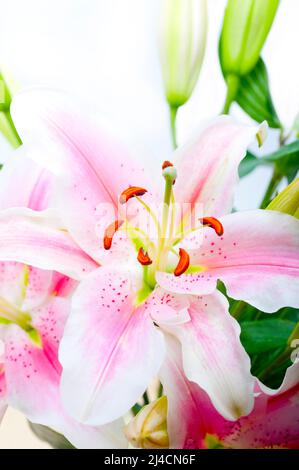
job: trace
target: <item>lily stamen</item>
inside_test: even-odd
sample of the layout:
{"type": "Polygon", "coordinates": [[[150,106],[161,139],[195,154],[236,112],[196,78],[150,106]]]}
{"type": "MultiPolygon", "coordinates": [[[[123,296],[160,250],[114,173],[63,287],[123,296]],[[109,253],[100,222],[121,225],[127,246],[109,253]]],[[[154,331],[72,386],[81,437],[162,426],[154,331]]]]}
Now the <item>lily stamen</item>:
{"type": "Polygon", "coordinates": [[[147,252],[141,247],[140,248],[138,252],[137,259],[141,265],[146,266],[151,265],[152,263],[152,261],[147,252]]]}
{"type": "Polygon", "coordinates": [[[203,226],[208,226],[214,229],[214,230],[218,236],[222,236],[224,232],[223,226],[219,220],[217,218],[213,217],[205,217],[199,220],[201,222],[203,226]]]}
{"type": "Polygon", "coordinates": [[[140,196],[144,195],[147,191],[146,189],[140,187],[132,186],[123,191],[121,194],[119,199],[121,204],[123,204],[127,203],[129,199],[134,198],[132,197],[140,196]]]}
{"type": "Polygon", "coordinates": [[[105,231],[104,236],[103,243],[105,250],[109,250],[111,248],[113,237],[116,231],[123,225],[124,221],[122,220],[116,220],[107,227],[105,231]]]}
{"type": "Polygon", "coordinates": [[[167,160],[163,162],[162,166],[162,170],[163,170],[168,167],[173,167],[173,164],[169,161],[167,160]]]}
{"type": "Polygon", "coordinates": [[[181,275],[188,269],[190,262],[190,257],[188,253],[182,248],[179,249],[179,254],[180,258],[178,263],[174,271],[174,275],[176,276],[180,276],[181,275]]]}

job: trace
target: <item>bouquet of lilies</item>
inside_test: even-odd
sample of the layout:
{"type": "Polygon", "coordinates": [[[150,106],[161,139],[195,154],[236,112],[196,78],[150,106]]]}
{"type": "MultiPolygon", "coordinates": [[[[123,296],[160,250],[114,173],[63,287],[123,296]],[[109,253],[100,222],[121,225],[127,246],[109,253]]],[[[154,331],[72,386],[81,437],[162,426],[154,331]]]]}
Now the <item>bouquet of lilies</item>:
{"type": "Polygon", "coordinates": [[[148,162],[142,157],[133,159],[112,133],[98,127],[79,101],[66,93],[45,89],[25,90],[14,94],[3,71],[1,75],[4,93],[0,109],[0,130],[16,150],[0,171],[0,421],[9,405],[24,413],[34,431],[54,447],[97,448],[299,448],[299,219],[299,155],[298,124],[286,132],[272,102],[266,66],[260,55],[276,13],[279,0],[228,0],[219,43],[219,57],[227,92],[222,114],[207,123],[187,142],[177,147],[176,118],[180,108],[191,98],[204,58],[207,26],[207,0],[162,0],[160,34],[160,56],[174,150],[172,155],[161,155],[161,161],[148,162]],[[274,172],[260,208],[243,212],[234,211],[234,192],[240,178],[262,165],[272,166],[274,172]],[[247,149],[255,140],[261,147],[269,129],[276,129],[280,147],[273,153],[259,157],[247,149]],[[232,103],[237,103],[252,119],[251,125],[238,122],[229,115],[232,103]]]}

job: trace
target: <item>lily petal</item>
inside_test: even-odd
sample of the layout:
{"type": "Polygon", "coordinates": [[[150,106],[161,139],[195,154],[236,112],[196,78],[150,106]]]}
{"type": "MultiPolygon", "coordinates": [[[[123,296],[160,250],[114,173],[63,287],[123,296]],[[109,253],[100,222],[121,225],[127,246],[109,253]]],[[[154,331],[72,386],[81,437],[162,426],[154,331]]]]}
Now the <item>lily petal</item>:
{"type": "Polygon", "coordinates": [[[159,374],[160,379],[163,386],[164,392],[167,397],[167,425],[169,438],[170,448],[179,449],[205,448],[204,440],[207,433],[213,433],[215,428],[215,421],[223,422],[224,420],[217,412],[213,406],[208,396],[196,383],[189,381],[185,375],[183,368],[180,343],[176,339],[170,335],[166,335],[167,349],[167,355],[159,374]]]}
{"type": "Polygon", "coordinates": [[[96,260],[101,263],[103,225],[106,227],[118,218],[118,198],[122,191],[130,186],[139,186],[148,187],[146,172],[136,164],[118,144],[87,120],[82,118],[82,107],[67,95],[59,92],[42,90],[19,93],[14,99],[12,105],[12,113],[15,124],[31,158],[51,171],[58,177],[57,199],[56,203],[71,234],[80,246],[96,260]]]}
{"type": "Polygon", "coordinates": [[[79,279],[98,265],[79,248],[65,230],[62,230],[59,224],[51,211],[35,212],[28,209],[8,209],[0,212],[0,259],[3,261],[16,261],[35,266],[42,269],[55,270],[75,279],[79,279]]]}
{"type": "Polygon", "coordinates": [[[52,272],[29,267],[21,263],[11,262],[0,262],[0,297],[4,298],[9,302],[19,307],[24,311],[28,311],[37,305],[42,303],[47,297],[52,278],[52,272]]]}
{"type": "Polygon", "coordinates": [[[6,347],[5,358],[7,389],[7,399],[9,404],[25,414],[30,421],[48,426],[65,435],[73,445],[79,448],[112,448],[125,446],[124,440],[121,434],[120,422],[99,428],[84,426],[73,420],[67,415],[62,406],[59,393],[59,385],[61,369],[57,356],[58,345],[69,310],[69,302],[64,299],[55,298],[51,301],[33,312],[33,326],[37,328],[42,338],[42,346],[38,347],[32,343],[24,331],[15,326],[9,326],[5,339],[6,347]]]}
{"type": "Polygon", "coordinates": [[[200,266],[202,270],[195,274],[184,274],[177,278],[170,274],[158,272],[156,276],[157,282],[165,289],[173,292],[195,294],[209,294],[215,290],[218,278],[225,283],[229,296],[246,301],[264,312],[273,312],[285,306],[299,307],[299,221],[292,216],[273,211],[257,210],[231,214],[220,219],[224,228],[224,233],[222,237],[218,237],[212,228],[203,228],[204,236],[199,231],[185,238],[183,245],[188,251],[192,264],[200,266]]]}
{"type": "Polygon", "coordinates": [[[268,389],[265,394],[262,390],[255,399],[254,408],[250,414],[234,422],[226,420],[216,411],[206,393],[196,383],[188,381],[183,371],[180,347],[176,340],[169,336],[167,340],[167,356],[159,375],[166,395],[168,404],[167,417],[170,448],[188,448],[192,449],[217,447],[232,448],[271,448],[275,447],[298,448],[299,444],[298,426],[299,414],[299,387],[298,364],[289,368],[289,379],[292,377],[292,382],[285,377],[290,387],[281,387],[276,391],[268,389]]]}
{"type": "Polygon", "coordinates": [[[218,291],[212,295],[190,299],[189,309],[190,321],[174,326],[168,323],[159,323],[160,327],[175,336],[180,342],[182,346],[182,350],[184,370],[188,379],[198,384],[209,396],[213,404],[220,414],[229,420],[236,420],[241,416],[250,413],[253,406],[253,394],[254,380],[250,373],[250,361],[240,341],[240,328],[238,322],[228,313],[228,303],[225,297],[218,291]]]}
{"type": "Polygon", "coordinates": [[[177,168],[178,175],[174,189],[176,200],[182,204],[190,203],[193,209],[195,204],[201,203],[204,215],[218,217],[231,211],[235,186],[238,181],[238,165],[245,155],[247,148],[256,135],[260,134],[266,124],[255,126],[241,125],[228,116],[220,116],[212,121],[198,136],[175,152],[173,161],[177,168]]]}
{"type": "Polygon", "coordinates": [[[53,188],[53,175],[48,171],[42,168],[30,159],[26,157],[23,147],[19,147],[5,164],[0,174],[0,209],[6,209],[12,207],[27,207],[33,210],[43,210],[47,209],[51,200],[53,188]]]}
{"type": "Polygon", "coordinates": [[[135,404],[158,371],[164,357],[164,343],[162,335],[154,326],[152,320],[143,305],[137,309],[134,305],[135,297],[134,280],[129,272],[122,272],[116,269],[100,268],[83,279],[73,297],[71,314],[67,323],[60,349],[60,360],[63,366],[61,386],[63,403],[68,412],[79,421],[93,425],[103,424],[112,421],[125,413],[135,404]]]}
{"type": "Polygon", "coordinates": [[[298,432],[299,414],[299,394],[298,375],[297,378],[297,385],[287,391],[270,396],[262,394],[256,398],[254,409],[250,415],[242,418],[236,423],[225,423],[215,432],[226,447],[243,448],[271,448],[275,447],[286,448],[299,448],[299,436],[298,432]]]}
{"type": "Polygon", "coordinates": [[[258,381],[258,385],[261,391],[266,394],[272,396],[273,396],[284,393],[284,392],[288,391],[299,384],[299,362],[297,358],[297,362],[296,362],[287,368],[284,379],[282,383],[278,389],[272,389],[264,385],[262,382],[258,381]]]}

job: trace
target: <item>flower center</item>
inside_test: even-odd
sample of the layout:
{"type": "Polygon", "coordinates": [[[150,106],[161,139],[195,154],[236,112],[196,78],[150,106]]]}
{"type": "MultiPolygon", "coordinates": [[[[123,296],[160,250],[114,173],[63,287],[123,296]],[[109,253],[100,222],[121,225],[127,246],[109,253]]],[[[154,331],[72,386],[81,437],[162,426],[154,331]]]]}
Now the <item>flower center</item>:
{"type": "Polygon", "coordinates": [[[190,263],[190,257],[186,249],[180,248],[178,252],[175,247],[189,234],[194,231],[199,230],[206,226],[213,228],[218,236],[223,235],[223,227],[220,221],[213,217],[204,217],[198,219],[199,225],[187,230],[184,226],[184,219],[176,217],[176,208],[173,187],[177,178],[177,173],[176,169],[171,162],[165,161],[162,166],[162,174],[165,181],[163,205],[159,215],[141,198],[148,190],[138,186],[131,186],[123,191],[120,196],[120,204],[124,205],[134,198],[143,207],[153,222],[155,227],[156,237],[154,240],[146,230],[133,226],[129,220],[116,220],[109,225],[105,231],[103,243],[105,249],[109,250],[112,246],[114,234],[120,229],[126,229],[137,250],[137,260],[143,266],[144,272],[144,282],[147,289],[153,290],[156,284],[155,277],[155,271],[162,271],[172,272],[174,276],[180,276],[185,273],[194,272],[201,270],[200,266],[192,266],[190,263]],[[178,259],[176,265],[169,264],[169,255],[175,255],[178,259]],[[177,219],[181,220],[177,230],[176,223],[177,219]]]}

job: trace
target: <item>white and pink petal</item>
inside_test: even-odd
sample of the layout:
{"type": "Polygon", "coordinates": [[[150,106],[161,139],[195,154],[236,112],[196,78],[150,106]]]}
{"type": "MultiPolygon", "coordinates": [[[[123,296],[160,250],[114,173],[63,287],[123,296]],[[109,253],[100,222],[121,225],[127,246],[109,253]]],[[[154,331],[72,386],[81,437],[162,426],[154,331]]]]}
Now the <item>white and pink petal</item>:
{"type": "Polygon", "coordinates": [[[89,272],[97,267],[97,264],[85,253],[76,244],[70,236],[63,228],[55,216],[52,211],[35,212],[29,209],[16,208],[1,211],[0,216],[0,261],[16,261],[39,268],[47,270],[54,270],[75,279],[80,279],[89,272]]]}
{"type": "Polygon", "coordinates": [[[82,105],[66,94],[47,90],[37,90],[20,93],[14,99],[12,105],[12,113],[14,121],[30,157],[56,175],[56,205],[59,209],[70,232],[79,245],[93,258],[102,263],[102,256],[101,244],[103,237],[103,228],[120,218],[118,201],[121,193],[130,186],[140,186],[149,189],[149,181],[146,171],[133,161],[124,149],[111,136],[99,129],[86,117],[82,118],[82,105]]]}
{"type": "Polygon", "coordinates": [[[245,155],[248,147],[255,137],[264,134],[265,124],[258,126],[240,124],[228,116],[220,116],[211,122],[189,142],[175,152],[173,162],[177,168],[178,175],[174,189],[176,200],[182,204],[190,204],[193,211],[196,204],[200,204],[204,215],[218,217],[231,211],[235,187],[238,181],[238,165],[245,155]]]}
{"type": "Polygon", "coordinates": [[[26,333],[16,326],[9,326],[5,339],[6,345],[5,358],[7,393],[7,403],[22,412],[30,421],[47,426],[64,435],[77,448],[112,448],[125,447],[125,442],[122,431],[123,424],[121,420],[100,428],[84,426],[71,418],[64,409],[61,402],[59,390],[61,367],[57,355],[58,346],[66,318],[69,312],[69,302],[63,299],[54,298],[51,302],[33,312],[33,326],[38,329],[42,339],[42,347],[39,347],[31,341],[26,333]]]}
{"type": "Polygon", "coordinates": [[[190,262],[198,268],[198,272],[191,274],[184,274],[178,277],[168,273],[158,272],[156,276],[157,281],[164,289],[181,294],[187,294],[204,295],[212,293],[216,288],[218,278],[224,282],[229,296],[234,298],[243,300],[266,312],[273,312],[285,306],[299,307],[299,221],[292,216],[273,211],[256,210],[246,212],[230,214],[220,219],[224,228],[224,234],[219,237],[212,228],[207,227],[186,237],[182,244],[183,248],[187,250],[190,256],[190,262]]]}
{"type": "Polygon", "coordinates": [[[99,425],[112,421],[125,413],[135,404],[158,371],[164,357],[164,342],[161,332],[157,330],[144,306],[135,307],[136,290],[135,281],[130,272],[122,272],[116,269],[99,268],[82,281],[73,297],[71,314],[67,323],[60,349],[60,358],[63,368],[61,391],[64,405],[69,413],[80,422],[93,425],[99,425]]]}
{"type": "Polygon", "coordinates": [[[162,329],[176,337],[182,345],[182,353],[184,370],[188,379],[198,384],[209,396],[213,404],[220,414],[229,420],[234,420],[251,412],[253,405],[253,394],[254,380],[250,372],[250,361],[240,341],[240,328],[238,322],[228,313],[228,302],[223,295],[218,292],[211,295],[202,297],[193,297],[188,310],[191,321],[176,325],[160,322],[159,324],[162,329]]]}
{"type": "Polygon", "coordinates": [[[53,193],[54,178],[52,174],[40,166],[32,160],[26,157],[23,146],[16,150],[9,160],[4,165],[0,174],[0,209],[6,209],[12,207],[26,207],[38,211],[47,209],[50,205],[52,199],[53,193]]]}

